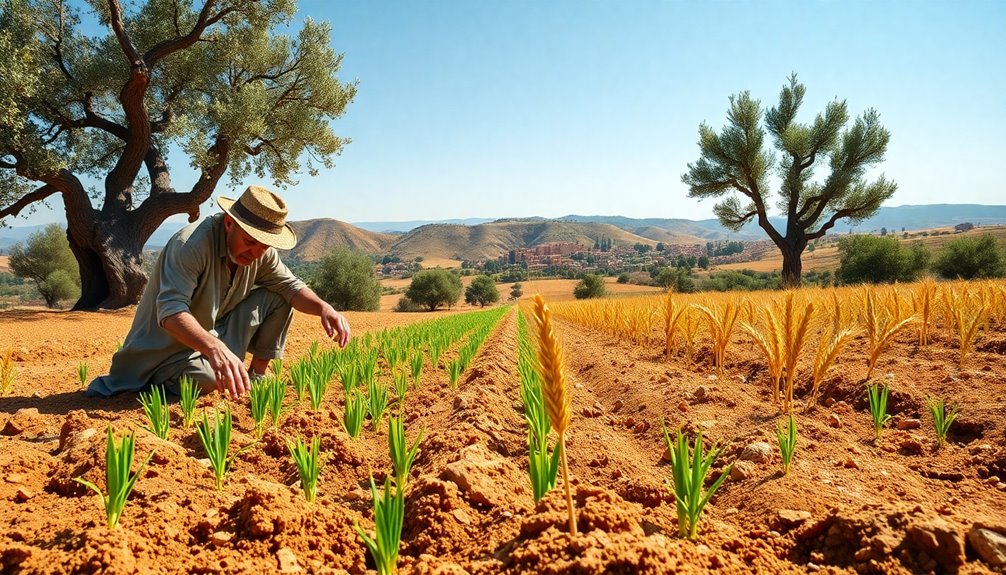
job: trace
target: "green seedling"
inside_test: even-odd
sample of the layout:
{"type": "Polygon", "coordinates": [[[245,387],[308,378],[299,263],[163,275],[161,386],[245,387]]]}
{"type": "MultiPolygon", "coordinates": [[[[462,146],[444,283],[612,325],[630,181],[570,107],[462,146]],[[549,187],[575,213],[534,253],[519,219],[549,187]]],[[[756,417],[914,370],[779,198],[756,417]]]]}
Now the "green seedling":
{"type": "Polygon", "coordinates": [[[411,468],[417,454],[424,431],[421,431],[410,448],[405,437],[404,423],[401,417],[395,417],[389,416],[389,431],[388,440],[390,457],[393,465],[396,486],[401,490],[405,489],[411,468]]]}
{"type": "Polygon", "coordinates": [[[269,378],[267,390],[267,405],[271,420],[271,424],[274,429],[278,429],[280,420],[282,415],[285,411],[284,403],[287,387],[286,382],[280,377],[269,378]]]}
{"type": "Polygon", "coordinates": [[[790,413],[786,426],[781,425],[777,427],[777,438],[781,456],[783,469],[783,475],[788,474],[795,450],[797,439],[797,431],[794,417],[790,413]]]}
{"type": "Polygon", "coordinates": [[[328,377],[326,377],[326,371],[321,370],[317,370],[308,378],[308,393],[312,410],[317,412],[320,406],[328,387],[328,377]]]}
{"type": "Polygon", "coordinates": [[[414,387],[418,389],[423,369],[424,357],[421,351],[414,354],[411,358],[411,373],[414,387]]]}
{"type": "Polygon", "coordinates": [[[193,425],[195,417],[195,408],[202,389],[188,376],[183,376],[179,378],[180,398],[180,406],[182,414],[182,426],[187,428],[193,425]]]}
{"type": "Polygon", "coordinates": [[[310,362],[302,359],[291,366],[289,370],[290,379],[293,386],[297,402],[302,402],[306,394],[312,374],[313,369],[310,362]]]}
{"type": "Polygon", "coordinates": [[[236,456],[240,454],[242,449],[228,457],[232,428],[232,416],[229,406],[224,408],[222,415],[219,410],[214,412],[213,421],[211,425],[204,410],[202,421],[197,423],[197,431],[201,442],[207,454],[214,472],[216,490],[221,491],[227,471],[236,456]]]}
{"type": "Polygon", "coordinates": [[[942,448],[946,443],[946,438],[949,428],[956,418],[958,409],[957,405],[947,406],[943,398],[929,400],[927,405],[929,411],[932,416],[937,437],[937,449],[942,448]]]}
{"type": "Polygon", "coordinates": [[[374,518],[376,530],[375,536],[371,538],[356,522],[355,527],[374,559],[376,568],[379,575],[392,575],[396,572],[401,532],[404,516],[404,491],[400,488],[392,488],[389,477],[385,477],[383,496],[379,496],[373,477],[371,477],[371,490],[374,503],[374,518]]]}
{"type": "Polygon", "coordinates": [[[358,437],[361,432],[367,411],[367,402],[365,397],[359,391],[354,389],[345,397],[344,420],[343,425],[347,433],[353,438],[358,437]]]}
{"type": "Polygon", "coordinates": [[[873,384],[867,386],[869,406],[875,430],[875,439],[878,443],[881,439],[884,428],[891,418],[887,411],[887,406],[889,391],[887,384],[873,384]]]}
{"type": "Polygon", "coordinates": [[[448,363],[448,372],[450,380],[450,388],[455,391],[463,368],[460,359],[448,363]]]}
{"type": "Polygon", "coordinates": [[[101,499],[106,513],[108,529],[115,529],[118,525],[123,509],[135,483],[154,453],[153,452],[141,463],[136,472],[130,475],[135,451],[135,440],[133,432],[123,436],[120,444],[116,445],[111,425],[107,425],[106,465],[105,471],[108,494],[104,494],[95,484],[80,477],[74,478],[77,482],[89,488],[97,493],[101,499]]]}
{"type": "Polygon", "coordinates": [[[166,392],[163,386],[159,386],[153,385],[148,393],[139,393],[139,399],[150,425],[144,427],[152,433],[161,439],[168,439],[170,424],[170,407],[167,401],[166,392]]]}
{"type": "Polygon", "coordinates": [[[278,378],[282,378],[283,374],[283,362],[282,358],[275,358],[270,361],[269,365],[272,372],[274,376],[278,378]]]}
{"type": "Polygon", "coordinates": [[[82,388],[87,386],[88,380],[89,365],[85,362],[79,362],[77,369],[78,378],[82,388]]]}
{"type": "Polygon", "coordinates": [[[256,439],[260,439],[264,432],[267,413],[269,409],[272,382],[275,378],[264,378],[251,384],[249,395],[250,410],[255,426],[254,434],[256,439]]]}
{"type": "Polygon", "coordinates": [[[403,371],[396,371],[394,374],[394,383],[396,394],[400,407],[404,407],[404,404],[408,389],[408,374],[403,371]]]}
{"type": "Polygon", "coordinates": [[[712,464],[722,450],[714,446],[704,455],[701,432],[697,434],[690,460],[687,438],[678,429],[676,442],[672,440],[666,427],[662,421],[662,428],[670,457],[673,485],[672,493],[676,502],[680,537],[692,539],[696,538],[701,514],[705,506],[725,480],[732,466],[728,466],[716,481],[702,494],[705,480],[712,464]]]}
{"type": "Polygon", "coordinates": [[[370,382],[368,388],[369,412],[372,422],[373,431],[377,431],[388,404],[389,395],[387,387],[379,383],[375,379],[370,382]]]}
{"type": "Polygon", "coordinates": [[[298,470],[305,498],[310,505],[315,501],[317,490],[317,484],[320,473],[322,462],[319,456],[320,440],[319,436],[314,436],[311,441],[311,446],[309,450],[298,435],[295,443],[288,441],[287,445],[291,456],[298,470]]]}

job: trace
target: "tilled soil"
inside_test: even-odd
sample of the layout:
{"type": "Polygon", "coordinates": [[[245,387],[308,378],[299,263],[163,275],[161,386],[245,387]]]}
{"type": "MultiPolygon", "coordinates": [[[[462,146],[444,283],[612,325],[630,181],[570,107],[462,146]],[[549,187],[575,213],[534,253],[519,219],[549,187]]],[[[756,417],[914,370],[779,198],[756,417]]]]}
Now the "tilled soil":
{"type": "MultiPolygon", "coordinates": [[[[739,336],[730,346],[722,379],[708,368],[708,350],[700,350],[697,366],[664,360],[659,343],[640,347],[560,321],[558,326],[573,390],[573,418],[566,436],[580,534],[569,536],[562,482],[536,507],[526,473],[526,428],[518,395],[516,312],[505,315],[453,392],[443,368],[427,369],[406,403],[407,436],[425,431],[409,484],[399,566],[403,573],[914,573],[995,573],[977,531],[1006,534],[1006,370],[1003,366],[1006,332],[984,333],[965,369],[958,371],[955,343],[941,332],[928,348],[918,348],[908,331],[882,356],[877,373],[891,384],[891,427],[876,444],[862,385],[867,371],[862,340],[851,345],[832,372],[822,406],[806,414],[798,401],[799,441],[792,469],[783,477],[774,440],[779,411],[771,402],[764,363],[749,341],[739,336]],[[724,447],[712,474],[735,462],[733,472],[706,509],[697,542],[679,539],[661,421],[724,447]],[[925,407],[930,396],[944,396],[962,406],[946,447],[938,451],[925,407]]],[[[351,440],[341,427],[342,399],[335,384],[318,413],[301,404],[255,444],[246,401],[236,402],[234,446],[252,445],[237,458],[221,492],[216,491],[195,431],[174,426],[168,443],[143,430],[142,410],[132,393],[105,400],[85,398],[76,379],[77,363],[87,360],[93,376],[107,369],[114,347],[129,328],[131,310],[106,313],[1,312],[0,351],[12,347],[19,375],[12,396],[0,400],[0,573],[365,573],[374,566],[353,526],[373,530],[370,475],[380,483],[390,468],[386,427],[351,440]],[[135,428],[138,461],[155,452],[126,506],[119,529],[109,532],[96,496],[72,479],[81,476],[102,485],[107,423],[119,434],[135,428]],[[316,504],[305,503],[285,443],[292,436],[320,435],[326,459],[316,504]]],[[[429,318],[429,314],[349,313],[355,334],[429,318]]],[[[298,357],[322,333],[314,318],[297,315],[289,340],[288,357],[298,357]]],[[[206,397],[201,405],[213,406],[220,398],[206,397]]]]}

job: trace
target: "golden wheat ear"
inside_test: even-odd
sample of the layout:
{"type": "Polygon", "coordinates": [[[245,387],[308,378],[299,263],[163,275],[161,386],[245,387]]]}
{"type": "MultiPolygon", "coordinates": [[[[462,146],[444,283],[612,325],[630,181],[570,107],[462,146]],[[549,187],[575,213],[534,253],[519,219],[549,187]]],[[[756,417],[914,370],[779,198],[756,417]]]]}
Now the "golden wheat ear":
{"type": "Polygon", "coordinates": [[[572,497],[565,443],[565,437],[570,418],[570,392],[564,372],[562,349],[555,336],[552,325],[551,313],[540,294],[535,294],[533,315],[538,331],[539,347],[538,351],[540,372],[542,377],[542,390],[547,413],[554,429],[558,435],[558,445],[561,469],[568,512],[569,528],[572,535],[577,535],[576,514],[572,497]]]}
{"type": "Polygon", "coordinates": [[[542,378],[542,389],[548,415],[553,427],[558,434],[562,434],[568,425],[570,418],[570,401],[568,387],[565,376],[563,351],[556,338],[552,326],[552,315],[540,294],[534,296],[533,316],[537,328],[539,344],[538,349],[539,368],[542,378]]]}

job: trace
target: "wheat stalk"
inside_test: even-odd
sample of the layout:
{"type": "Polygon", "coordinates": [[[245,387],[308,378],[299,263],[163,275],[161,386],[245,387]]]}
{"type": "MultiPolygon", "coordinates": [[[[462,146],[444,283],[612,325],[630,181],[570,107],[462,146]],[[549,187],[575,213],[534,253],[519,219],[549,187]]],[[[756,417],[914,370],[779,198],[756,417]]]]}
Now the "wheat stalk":
{"type": "Polygon", "coordinates": [[[795,292],[790,292],[787,297],[784,322],[785,330],[785,388],[784,411],[790,413],[792,409],[793,393],[797,373],[798,361],[807,340],[810,322],[813,315],[814,307],[812,303],[808,303],[802,312],[795,307],[795,292]]]}
{"type": "Polygon", "coordinates": [[[542,392],[547,412],[553,428],[558,435],[558,445],[560,452],[560,461],[569,516],[569,528],[572,535],[577,535],[576,515],[571,495],[568,466],[565,444],[565,433],[569,424],[571,413],[571,393],[564,374],[563,351],[557,340],[553,330],[551,313],[540,294],[535,294],[534,299],[533,315],[538,331],[538,349],[539,369],[542,381],[542,392]]]}
{"type": "Polygon", "coordinates": [[[839,328],[828,338],[823,337],[818,346],[814,364],[812,390],[807,405],[808,410],[814,405],[817,392],[828,371],[843,349],[857,334],[858,330],[851,328],[839,328]]]}

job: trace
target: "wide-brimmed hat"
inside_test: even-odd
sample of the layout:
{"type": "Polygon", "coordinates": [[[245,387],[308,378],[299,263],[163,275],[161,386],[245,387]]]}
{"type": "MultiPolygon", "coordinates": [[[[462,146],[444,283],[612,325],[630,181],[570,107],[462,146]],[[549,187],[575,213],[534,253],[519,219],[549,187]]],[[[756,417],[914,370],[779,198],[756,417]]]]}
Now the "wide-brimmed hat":
{"type": "Polygon", "coordinates": [[[237,222],[242,229],[259,242],[278,249],[291,249],[297,244],[296,232],[285,222],[288,211],[284,200],[268,189],[254,185],[248,187],[236,201],[225,197],[217,197],[218,205],[237,222]]]}

